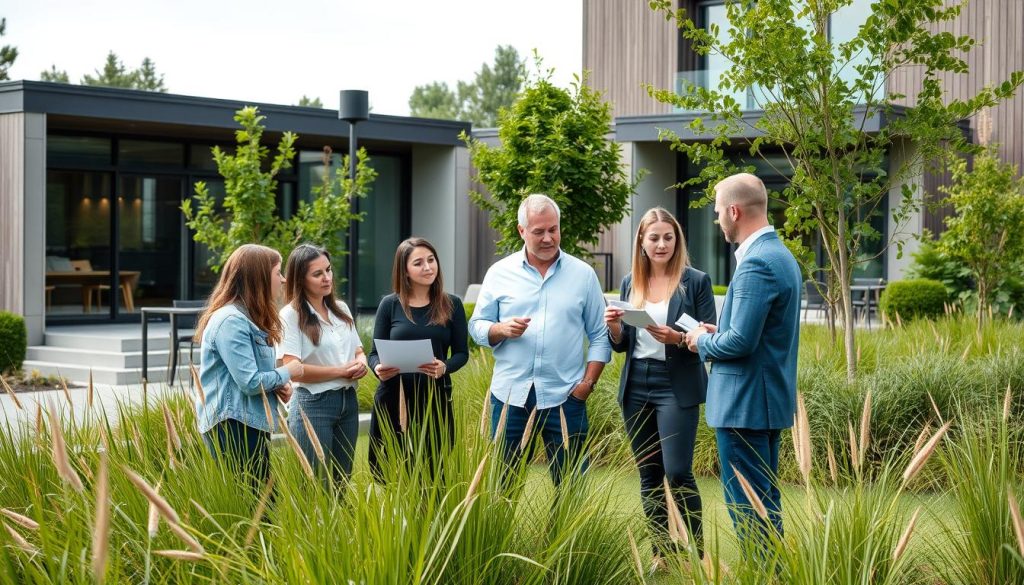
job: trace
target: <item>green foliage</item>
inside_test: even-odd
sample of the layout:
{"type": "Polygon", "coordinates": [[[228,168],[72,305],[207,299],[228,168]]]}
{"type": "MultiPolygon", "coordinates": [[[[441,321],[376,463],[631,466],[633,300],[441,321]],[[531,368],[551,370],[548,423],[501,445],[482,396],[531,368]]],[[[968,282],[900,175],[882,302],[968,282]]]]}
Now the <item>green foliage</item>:
{"type": "MultiPolygon", "coordinates": [[[[8,70],[18,56],[18,52],[17,48],[9,45],[0,46],[0,81],[9,79],[8,70]]],[[[0,37],[4,36],[6,28],[6,18],[0,18],[0,37]]]]}
{"type": "MultiPolygon", "coordinates": [[[[248,243],[258,243],[277,249],[285,259],[295,246],[305,241],[313,242],[325,247],[336,261],[347,252],[339,230],[347,226],[352,219],[361,220],[361,214],[352,214],[348,198],[353,194],[364,198],[377,174],[369,165],[365,149],[359,149],[355,181],[348,178],[349,159],[345,156],[332,177],[329,166],[323,176],[323,183],[314,189],[313,203],[301,202],[292,218],[282,219],[276,215],[277,174],[283,169],[291,168],[295,154],[294,143],[298,136],[288,131],[283,134],[268,171],[261,170],[270,149],[261,143],[264,130],[263,118],[256,107],[248,106],[236,112],[234,118],[243,129],[236,131],[237,145],[234,154],[228,154],[215,146],[212,150],[218,171],[225,180],[225,197],[220,207],[203,180],[195,184],[195,209],[191,200],[185,200],[181,206],[189,228],[195,231],[194,240],[204,244],[211,250],[210,265],[216,272],[238,246],[248,243]]],[[[331,153],[329,148],[325,148],[324,165],[329,165],[331,153]]]]}
{"type": "Polygon", "coordinates": [[[0,311],[0,373],[19,369],[26,356],[27,348],[27,330],[24,318],[19,315],[5,311],[0,311]]]}
{"type": "MultiPolygon", "coordinates": [[[[134,70],[129,70],[114,52],[110,50],[102,69],[95,70],[95,75],[84,75],[81,81],[81,85],[124,88],[158,92],[168,92],[164,82],[164,76],[156,73],[155,64],[150,58],[146,57],[139,68],[134,70]]],[[[56,74],[56,67],[52,66],[54,74],[56,74]]]]}
{"type": "Polygon", "coordinates": [[[728,285],[713,285],[713,295],[725,296],[728,291],[728,285]]]}
{"type": "Polygon", "coordinates": [[[944,285],[938,281],[921,278],[895,281],[888,284],[881,296],[879,303],[879,308],[885,319],[892,322],[903,321],[909,321],[918,318],[930,319],[942,315],[949,300],[944,285]]]}
{"type": "MultiPolygon", "coordinates": [[[[786,204],[784,233],[789,239],[821,243],[825,267],[840,290],[848,289],[856,265],[871,258],[861,253],[865,242],[881,240],[884,248],[902,241],[886,239],[871,226],[871,219],[891,211],[889,220],[899,225],[920,206],[912,185],[926,163],[939,160],[950,151],[974,152],[956,125],[959,121],[1012,96],[1024,81],[1024,72],[1012,72],[1006,81],[982,89],[966,99],[951,98],[943,89],[943,77],[968,71],[967,55],[976,43],[972,38],[939,31],[960,14],[962,4],[949,5],[943,0],[884,1],[872,3],[872,13],[850,41],[833,43],[827,27],[833,14],[853,0],[767,0],[726,3],[729,30],[706,30],[668,0],[652,0],[650,5],[678,23],[684,37],[699,55],[716,54],[731,64],[713,89],[690,84],[679,93],[648,87],[657,100],[688,111],[704,112],[689,125],[690,138],[663,131],[675,148],[704,169],[682,185],[706,185],[704,204],[713,198],[713,185],[721,178],[737,170],[725,155],[725,149],[739,144],[735,136],[758,136],[745,142],[752,157],[783,149],[792,163],[792,181],[777,197],[786,204]],[[884,83],[894,72],[910,65],[920,70],[921,84],[915,95],[885,94],[884,83]],[[762,114],[751,130],[746,105],[731,97],[735,94],[752,95],[762,114]],[[899,162],[886,156],[907,140],[916,148],[899,162]],[[865,124],[875,113],[887,122],[876,132],[864,132],[865,124]],[[908,102],[916,105],[897,112],[897,107],[908,102]],[[898,198],[888,195],[893,188],[900,190],[898,198]]],[[[855,376],[853,306],[848,294],[841,298],[849,377],[855,376]]]]}
{"type": "Polygon", "coordinates": [[[459,100],[445,82],[433,82],[429,84],[415,87],[408,101],[411,116],[429,118],[455,120],[461,117],[459,100]]]}
{"type": "Polygon", "coordinates": [[[1003,163],[994,148],[989,148],[973,159],[973,168],[969,170],[965,159],[953,161],[951,168],[953,185],[941,188],[948,196],[947,202],[953,206],[955,213],[945,219],[947,229],[941,235],[936,247],[938,254],[966,268],[973,280],[979,318],[983,318],[990,305],[1005,312],[1013,300],[1010,291],[1015,284],[1019,287],[1024,268],[1024,178],[1019,177],[1016,165],[1003,163]]]}
{"type": "Polygon", "coordinates": [[[40,74],[40,80],[46,82],[70,83],[69,76],[65,70],[58,70],[55,65],[51,65],[51,69],[42,71],[40,74]]]}
{"type": "Polygon", "coordinates": [[[520,93],[526,73],[525,61],[511,45],[499,46],[495,50],[494,67],[484,63],[472,82],[458,81],[456,91],[451,90],[446,82],[435,82],[414,88],[409,100],[411,116],[469,121],[476,127],[494,127],[498,122],[500,112],[512,105],[520,93]]]}
{"type": "Polygon", "coordinates": [[[322,100],[318,97],[309,98],[304,93],[297,105],[302,107],[323,108],[322,100]]]}
{"type": "Polygon", "coordinates": [[[618,145],[605,139],[611,121],[610,106],[578,76],[569,90],[552,85],[549,71],[529,82],[519,100],[503,114],[499,122],[500,147],[494,147],[465,136],[478,179],[488,190],[488,195],[472,192],[470,198],[490,215],[490,225],[503,237],[498,243],[499,252],[506,253],[523,247],[517,228],[517,214],[520,201],[531,193],[544,193],[556,201],[561,209],[561,247],[572,255],[587,256],[585,246],[597,243],[601,231],[624,218],[630,197],[640,179],[631,183],[620,161],[618,145]]]}

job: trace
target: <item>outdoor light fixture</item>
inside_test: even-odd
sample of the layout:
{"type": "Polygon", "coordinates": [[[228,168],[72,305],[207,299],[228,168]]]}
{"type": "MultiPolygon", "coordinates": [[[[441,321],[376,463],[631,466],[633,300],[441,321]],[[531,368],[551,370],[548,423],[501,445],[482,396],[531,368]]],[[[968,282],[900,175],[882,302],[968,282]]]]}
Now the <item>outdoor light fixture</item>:
{"type": "MultiPolygon", "coordinates": [[[[349,122],[349,150],[350,158],[349,179],[355,184],[357,165],[357,147],[356,124],[361,121],[368,120],[369,115],[368,100],[368,92],[364,90],[340,90],[339,119],[349,122]]],[[[358,260],[357,256],[358,236],[358,221],[353,218],[350,222],[348,234],[348,268],[347,272],[348,282],[348,305],[354,316],[358,312],[357,297],[357,276],[358,260]]],[[[359,213],[358,198],[354,190],[350,196],[350,210],[354,215],[359,213]]]]}

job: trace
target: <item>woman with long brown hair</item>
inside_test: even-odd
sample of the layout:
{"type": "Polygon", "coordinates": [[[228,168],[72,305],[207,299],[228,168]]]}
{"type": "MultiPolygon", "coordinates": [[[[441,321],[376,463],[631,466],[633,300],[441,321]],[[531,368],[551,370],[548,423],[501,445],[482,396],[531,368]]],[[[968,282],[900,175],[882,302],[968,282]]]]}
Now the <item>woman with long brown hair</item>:
{"type": "MultiPolygon", "coordinates": [[[[400,243],[395,254],[392,277],[393,293],[383,298],[377,310],[373,339],[396,340],[430,340],[434,357],[433,361],[419,366],[419,373],[399,374],[399,369],[380,362],[375,345],[370,353],[369,364],[380,381],[374,400],[374,407],[371,415],[369,463],[376,477],[382,480],[381,459],[388,443],[409,447],[399,410],[405,408],[408,427],[420,428],[428,424],[427,443],[424,452],[429,459],[438,454],[453,440],[454,432],[451,399],[452,388],[451,375],[468,362],[468,335],[465,312],[461,298],[445,293],[439,260],[434,246],[424,238],[412,237],[400,243]],[[384,430],[395,433],[395,441],[385,441],[384,430]]],[[[407,449],[403,454],[407,457],[412,455],[407,449]]]]}
{"type": "Polygon", "coordinates": [[[697,322],[716,323],[716,313],[711,282],[708,275],[691,267],[682,230],[675,218],[665,209],[657,207],[647,211],[642,217],[635,236],[631,271],[622,281],[620,298],[650,314],[657,324],[638,329],[622,322],[623,309],[611,306],[604,313],[613,349],[627,354],[621,373],[618,398],[631,444],[639,469],[643,507],[649,520],[657,530],[654,536],[657,554],[668,544],[668,516],[663,485],[666,478],[676,501],[680,501],[688,530],[701,548],[702,544],[701,500],[692,471],[700,404],[706,400],[707,375],[698,355],[687,350],[684,334],[676,323],[685,312],[697,322]]]}
{"type": "Polygon", "coordinates": [[[269,440],[275,426],[271,413],[276,412],[278,401],[287,402],[292,394],[290,379],[303,373],[302,364],[297,362],[276,368],[274,345],[281,341],[281,328],[276,307],[285,280],[281,273],[281,256],[276,250],[256,244],[245,244],[235,250],[222,267],[219,279],[197,324],[195,339],[201,342],[201,361],[199,374],[202,391],[197,394],[196,405],[198,429],[214,457],[225,456],[257,485],[262,485],[269,477],[269,440]]]}
{"type": "Polygon", "coordinates": [[[311,244],[301,244],[290,253],[287,263],[287,281],[285,287],[285,306],[279,311],[284,328],[283,341],[278,348],[278,356],[287,364],[299,362],[304,366],[303,375],[293,377],[295,393],[289,408],[288,427],[312,466],[318,465],[313,441],[318,441],[325,453],[331,476],[339,483],[351,474],[355,446],[358,434],[358,401],[356,391],[359,379],[366,375],[368,367],[353,316],[346,304],[335,297],[330,255],[325,249],[311,244]],[[304,414],[315,436],[310,437],[303,419],[304,414]]]}

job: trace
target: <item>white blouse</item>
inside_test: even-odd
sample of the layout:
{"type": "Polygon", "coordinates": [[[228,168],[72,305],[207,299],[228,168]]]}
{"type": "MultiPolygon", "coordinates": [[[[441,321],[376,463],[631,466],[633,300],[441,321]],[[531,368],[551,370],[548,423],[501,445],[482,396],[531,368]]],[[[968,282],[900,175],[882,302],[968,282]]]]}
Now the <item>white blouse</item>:
{"type": "MultiPolygon", "coordinates": [[[[320,343],[316,346],[300,328],[298,313],[289,303],[281,309],[279,314],[283,324],[283,340],[277,347],[277,356],[279,360],[286,355],[297,357],[303,364],[336,367],[355,359],[356,350],[362,346],[358,333],[355,327],[346,323],[329,311],[327,321],[310,306],[310,310],[317,316],[321,329],[320,343]]],[[[342,387],[356,388],[358,381],[344,378],[337,378],[320,382],[293,382],[294,386],[304,388],[312,394],[317,394],[325,391],[342,387]]],[[[345,302],[338,301],[338,305],[344,314],[352,316],[345,302]]]]}
{"type": "MultiPolygon", "coordinates": [[[[642,359],[644,358],[665,361],[666,357],[665,350],[665,344],[657,341],[644,328],[638,328],[633,357],[635,359],[642,359]]],[[[667,320],[669,297],[661,302],[657,303],[646,301],[644,308],[658,325],[665,325],[667,320]]]]}

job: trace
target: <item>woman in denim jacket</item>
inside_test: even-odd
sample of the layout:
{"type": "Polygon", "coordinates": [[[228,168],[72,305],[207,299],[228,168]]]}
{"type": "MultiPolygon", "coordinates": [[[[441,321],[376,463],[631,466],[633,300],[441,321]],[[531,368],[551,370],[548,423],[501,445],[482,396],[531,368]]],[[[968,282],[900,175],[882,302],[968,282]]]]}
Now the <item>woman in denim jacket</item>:
{"type": "Polygon", "coordinates": [[[302,363],[296,362],[276,368],[274,345],[280,342],[282,333],[276,306],[285,281],[281,273],[281,256],[277,251],[261,245],[247,244],[235,250],[223,266],[218,283],[211,294],[207,308],[198,321],[195,339],[201,342],[200,390],[196,400],[198,430],[214,457],[224,456],[257,486],[264,484],[269,476],[269,435],[275,428],[273,417],[279,401],[287,402],[291,394],[291,377],[303,374],[302,363]]]}

